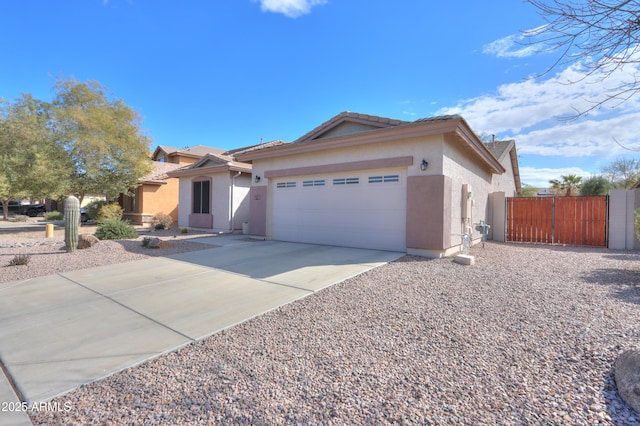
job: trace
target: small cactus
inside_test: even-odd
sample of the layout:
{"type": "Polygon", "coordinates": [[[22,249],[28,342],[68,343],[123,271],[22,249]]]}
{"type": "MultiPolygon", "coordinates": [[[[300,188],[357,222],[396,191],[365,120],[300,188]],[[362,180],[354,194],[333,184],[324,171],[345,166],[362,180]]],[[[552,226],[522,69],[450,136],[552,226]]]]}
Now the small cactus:
{"type": "Polygon", "coordinates": [[[80,207],[78,198],[74,196],[70,196],[66,198],[64,205],[65,233],[65,245],[68,252],[72,252],[76,250],[78,243],[78,229],[81,217],[80,216],[80,207]]]}

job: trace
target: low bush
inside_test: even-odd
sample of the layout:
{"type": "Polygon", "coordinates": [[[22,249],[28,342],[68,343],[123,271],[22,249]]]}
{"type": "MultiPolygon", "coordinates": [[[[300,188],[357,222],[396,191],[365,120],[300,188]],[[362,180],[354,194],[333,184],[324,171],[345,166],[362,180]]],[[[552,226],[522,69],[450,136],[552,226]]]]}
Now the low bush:
{"type": "Polygon", "coordinates": [[[30,256],[26,255],[17,255],[9,262],[9,266],[29,265],[28,264],[30,260],[30,256]]]}
{"type": "Polygon", "coordinates": [[[116,219],[108,219],[99,223],[95,233],[94,234],[98,239],[103,240],[131,239],[139,237],[136,230],[129,222],[116,219]]]}
{"type": "Polygon", "coordinates": [[[151,237],[144,237],[142,241],[142,246],[147,248],[151,240],[151,237]]]}
{"type": "Polygon", "coordinates": [[[184,227],[180,229],[180,231],[182,234],[186,234],[188,233],[188,229],[185,227],[184,227]]]}
{"type": "Polygon", "coordinates": [[[121,220],[123,215],[123,211],[122,207],[114,203],[106,204],[101,207],[98,212],[94,219],[98,222],[103,222],[109,220],[121,220]]]}
{"type": "Polygon", "coordinates": [[[171,216],[167,214],[161,212],[154,215],[152,219],[152,224],[154,225],[155,229],[166,229],[170,228],[173,223],[173,220],[171,216]]]}
{"type": "Polygon", "coordinates": [[[95,221],[98,216],[100,210],[103,206],[107,204],[107,202],[102,200],[95,200],[86,205],[86,213],[87,217],[95,221]]]}
{"type": "Polygon", "coordinates": [[[157,223],[154,228],[156,229],[154,230],[163,230],[165,229],[165,225],[161,223],[157,223]]]}
{"type": "Polygon", "coordinates": [[[47,221],[59,221],[64,220],[64,216],[63,212],[53,211],[49,212],[44,213],[44,220],[47,221]]]}
{"type": "Polygon", "coordinates": [[[86,211],[87,217],[97,222],[101,222],[106,220],[115,219],[119,220],[122,219],[123,213],[123,209],[116,203],[109,203],[105,201],[101,200],[96,200],[89,203],[86,207],[86,211]]]}

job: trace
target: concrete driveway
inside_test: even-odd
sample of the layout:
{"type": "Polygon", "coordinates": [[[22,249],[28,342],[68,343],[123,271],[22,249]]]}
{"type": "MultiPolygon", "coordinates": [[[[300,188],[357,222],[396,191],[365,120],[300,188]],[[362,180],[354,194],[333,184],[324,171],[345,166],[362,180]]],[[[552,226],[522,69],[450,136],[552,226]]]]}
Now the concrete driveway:
{"type": "Polygon", "coordinates": [[[0,284],[0,356],[9,380],[0,374],[0,399],[12,397],[11,381],[18,392],[18,397],[30,403],[42,402],[86,384],[211,335],[222,330],[400,257],[403,253],[257,240],[234,236],[192,240],[199,243],[223,245],[195,252],[76,271],[17,282],[0,284]]]}

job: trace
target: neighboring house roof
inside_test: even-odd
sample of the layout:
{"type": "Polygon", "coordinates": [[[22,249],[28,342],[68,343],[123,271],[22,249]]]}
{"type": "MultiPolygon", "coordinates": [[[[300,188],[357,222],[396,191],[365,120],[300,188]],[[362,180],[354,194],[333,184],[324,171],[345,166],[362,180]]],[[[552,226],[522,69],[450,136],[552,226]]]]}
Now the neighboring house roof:
{"type": "Polygon", "coordinates": [[[178,169],[185,166],[178,164],[156,161],[152,162],[153,167],[152,171],[141,179],[142,183],[147,184],[155,184],[159,185],[166,184],[166,179],[169,177],[167,173],[178,169]]]}
{"type": "Polygon", "coordinates": [[[235,161],[234,157],[228,155],[216,154],[207,154],[193,164],[168,172],[168,177],[179,177],[203,175],[227,171],[234,171],[251,173],[252,169],[251,164],[235,161]]]}
{"type": "Polygon", "coordinates": [[[164,152],[165,155],[169,156],[173,156],[178,155],[195,158],[199,158],[207,154],[212,153],[217,154],[221,154],[225,151],[222,149],[201,145],[181,149],[163,145],[159,145],[153,153],[152,155],[152,159],[157,159],[160,152],[164,152]]]}
{"type": "Polygon", "coordinates": [[[286,143],[281,140],[275,140],[269,142],[238,148],[224,152],[223,155],[235,156],[237,155],[246,153],[261,149],[263,149],[284,144],[286,143]]]}
{"type": "Polygon", "coordinates": [[[342,112],[291,143],[282,144],[235,155],[241,161],[250,161],[257,159],[276,157],[282,155],[292,154],[373,143],[385,142],[405,138],[441,134],[451,134],[457,137],[459,141],[484,163],[492,173],[504,173],[506,170],[498,160],[472,130],[466,121],[460,115],[450,115],[419,119],[411,122],[350,112],[342,112]]]}
{"type": "Polygon", "coordinates": [[[522,190],[521,181],[519,171],[519,166],[517,157],[517,153],[515,145],[515,140],[507,140],[503,141],[495,141],[487,143],[486,145],[490,152],[502,163],[506,156],[509,155],[514,177],[516,187],[516,191],[519,195],[522,190]]]}

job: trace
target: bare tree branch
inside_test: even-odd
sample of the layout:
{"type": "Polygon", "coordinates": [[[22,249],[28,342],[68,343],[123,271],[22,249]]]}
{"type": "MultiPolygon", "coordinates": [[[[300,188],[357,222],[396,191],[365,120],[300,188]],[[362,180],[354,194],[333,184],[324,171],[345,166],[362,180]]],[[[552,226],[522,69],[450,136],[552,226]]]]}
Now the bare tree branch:
{"type": "Polygon", "coordinates": [[[590,100],[592,106],[580,111],[566,119],[571,120],[587,114],[605,104],[618,106],[640,93],[640,76],[636,67],[640,64],[640,0],[627,0],[623,1],[605,0],[526,0],[538,9],[547,25],[523,33],[527,44],[539,46],[541,52],[558,52],[559,56],[554,62],[542,75],[546,74],[557,68],[578,64],[584,72],[580,78],[567,84],[574,84],[594,78],[599,82],[610,80],[614,83],[599,99],[590,100]],[[614,75],[626,67],[634,67],[626,80],[615,80],[614,75]]]}

